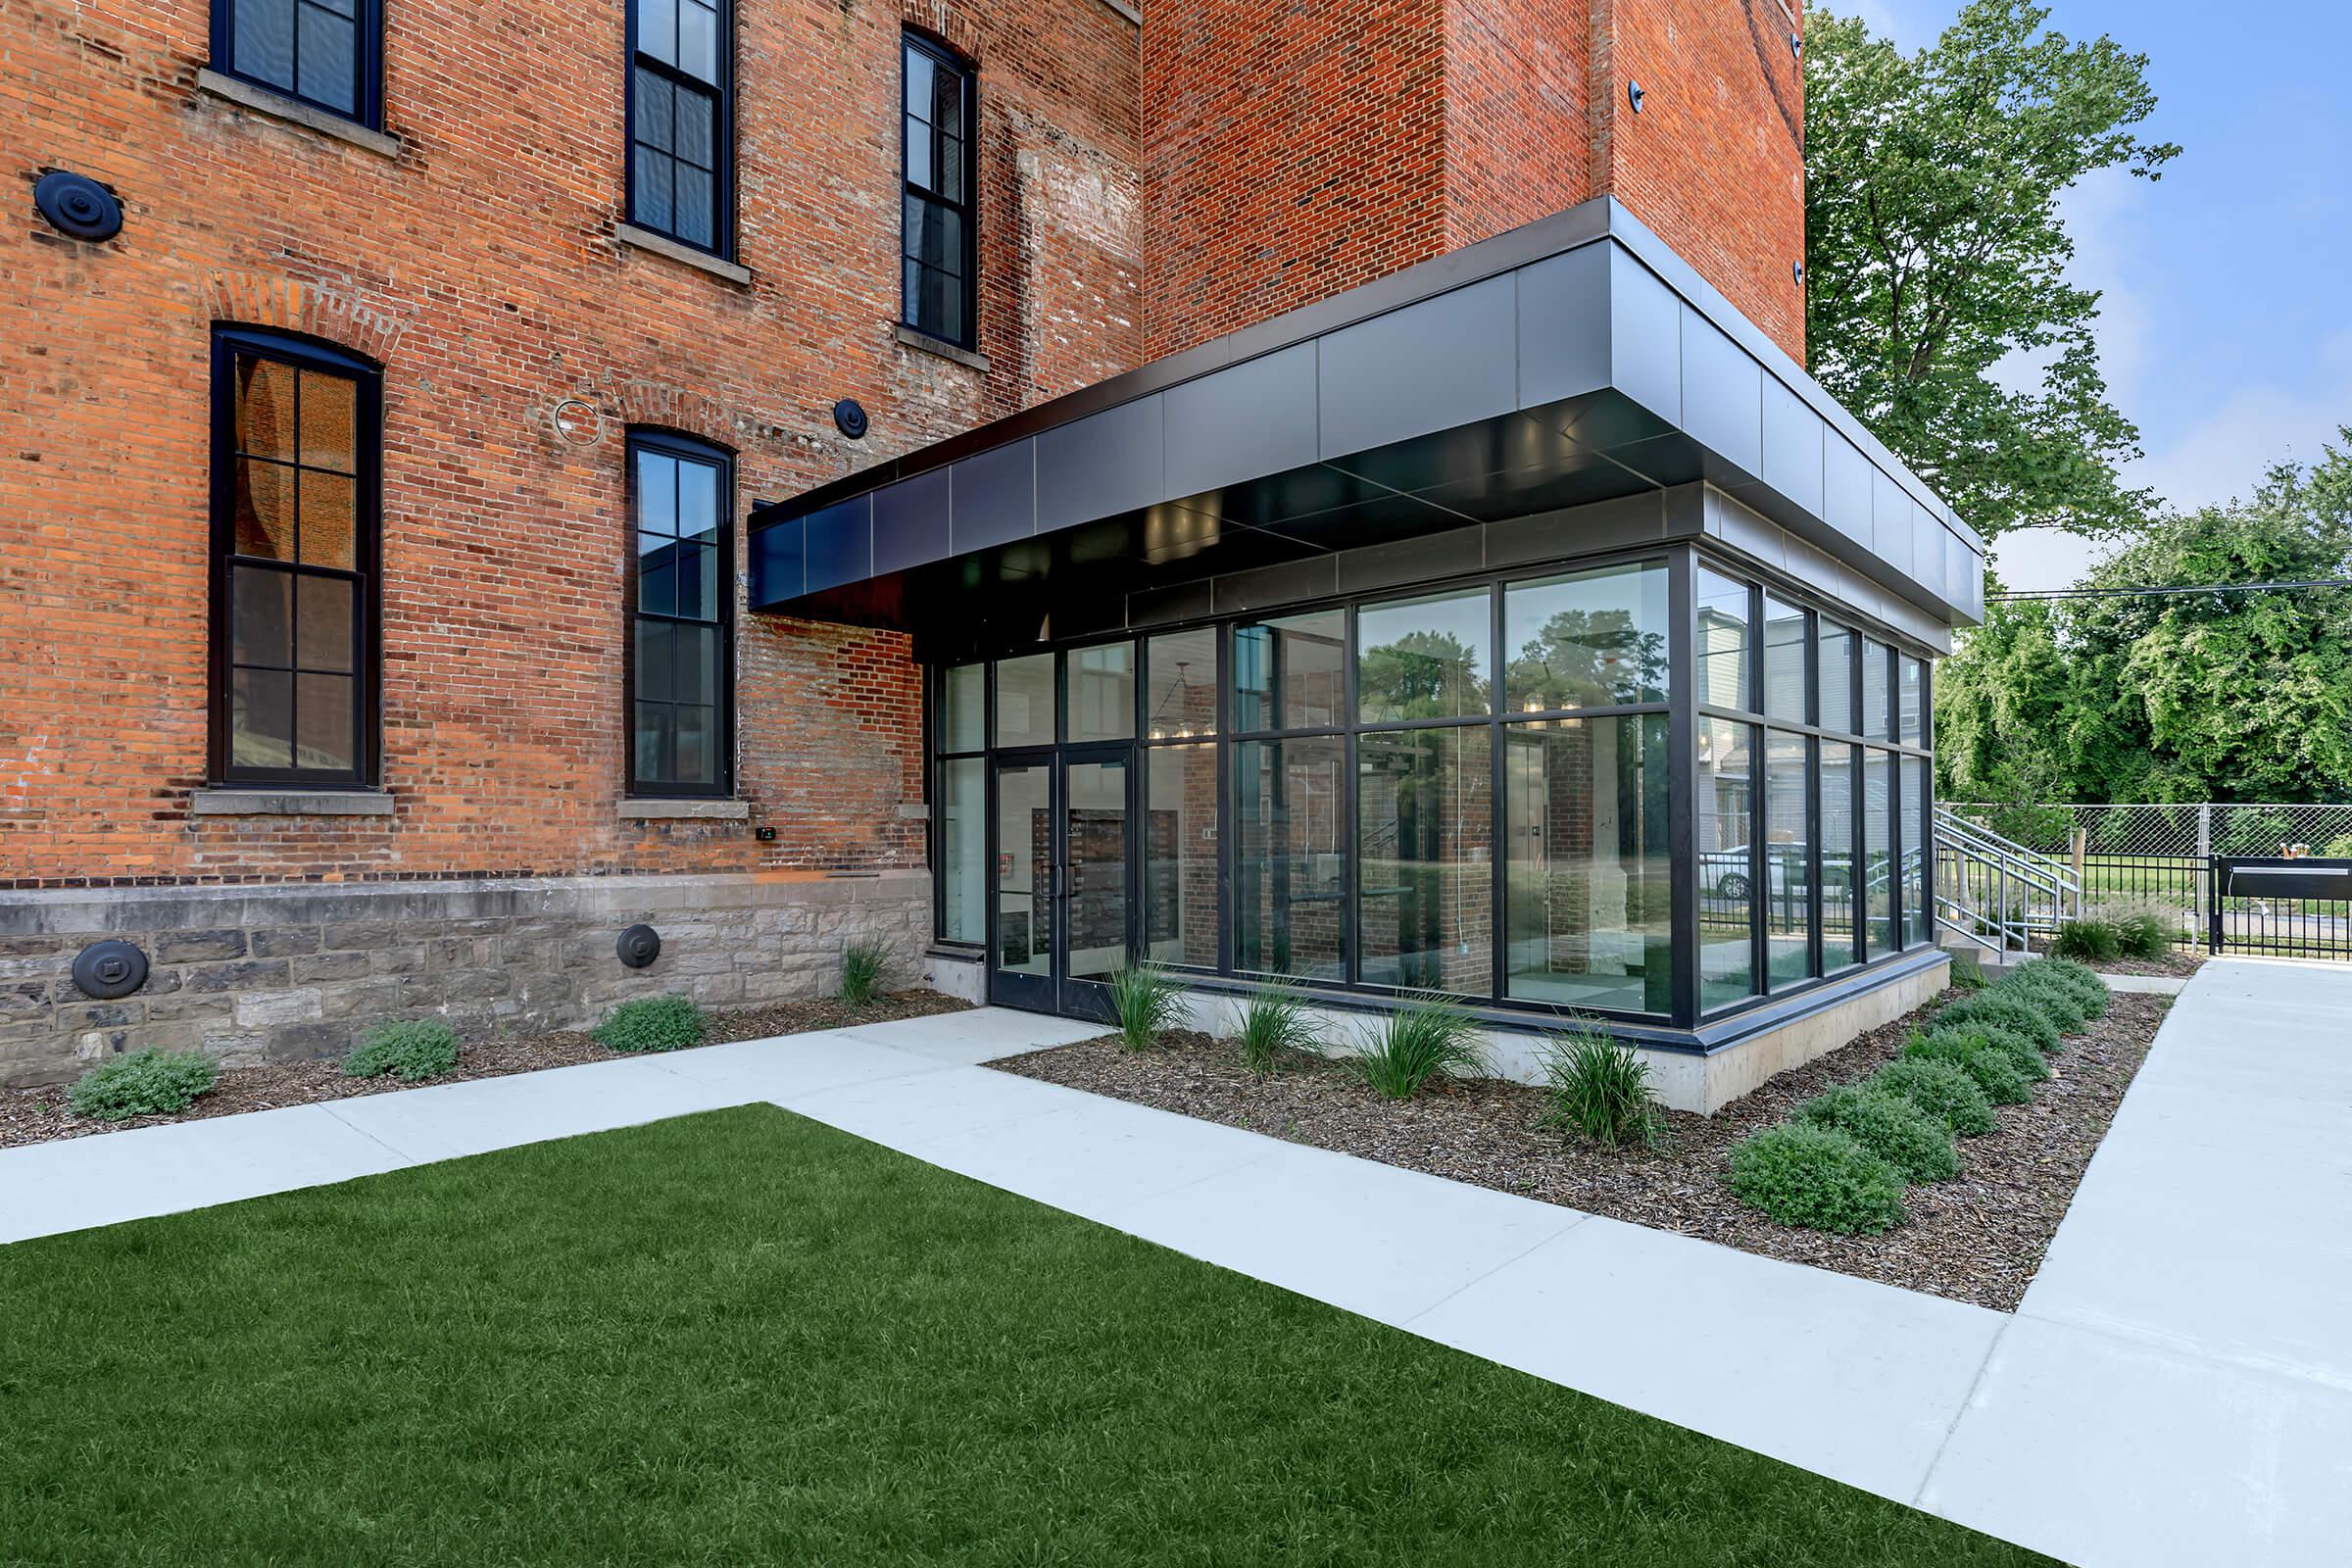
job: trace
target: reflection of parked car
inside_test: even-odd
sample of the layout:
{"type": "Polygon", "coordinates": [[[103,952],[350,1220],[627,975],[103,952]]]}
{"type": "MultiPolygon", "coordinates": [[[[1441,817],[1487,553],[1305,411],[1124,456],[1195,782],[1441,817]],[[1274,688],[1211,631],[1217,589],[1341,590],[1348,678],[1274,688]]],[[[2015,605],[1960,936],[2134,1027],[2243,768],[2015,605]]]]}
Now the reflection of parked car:
{"type": "MultiPolygon", "coordinates": [[[[1745,846],[1704,853],[1700,856],[1702,892],[1728,900],[1741,900],[1749,896],[1751,871],[1749,850],[1745,846]]],[[[1808,847],[1801,843],[1774,843],[1763,846],[1768,898],[1802,896],[1809,891],[1808,847]]],[[[1839,862],[1824,866],[1822,881],[1826,890],[1851,886],[1851,868],[1839,862]]]]}

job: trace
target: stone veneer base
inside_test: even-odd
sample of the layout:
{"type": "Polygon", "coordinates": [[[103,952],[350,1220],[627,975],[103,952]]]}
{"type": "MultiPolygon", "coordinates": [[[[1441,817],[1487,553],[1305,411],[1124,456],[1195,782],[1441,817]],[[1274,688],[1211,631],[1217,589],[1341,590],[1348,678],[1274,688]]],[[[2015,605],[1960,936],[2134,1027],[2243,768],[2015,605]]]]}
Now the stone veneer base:
{"type": "Polygon", "coordinates": [[[755,1004],[828,995],[838,984],[841,950],[854,938],[877,938],[893,948],[904,984],[927,975],[931,875],[907,869],[857,874],[784,873],[52,890],[13,893],[0,907],[0,1086],[65,1081],[98,1058],[149,1047],[204,1050],[232,1064],[340,1056],[373,1024],[397,1018],[444,1017],[466,1039],[582,1027],[628,996],[676,993],[712,1006],[755,1004]],[[74,955],[101,938],[125,938],[146,951],[151,972],[139,992],[112,1002],[83,996],[70,976],[74,955]],[[619,930],[643,921],[662,934],[662,955],[644,970],[621,965],[614,949],[619,930]]]}

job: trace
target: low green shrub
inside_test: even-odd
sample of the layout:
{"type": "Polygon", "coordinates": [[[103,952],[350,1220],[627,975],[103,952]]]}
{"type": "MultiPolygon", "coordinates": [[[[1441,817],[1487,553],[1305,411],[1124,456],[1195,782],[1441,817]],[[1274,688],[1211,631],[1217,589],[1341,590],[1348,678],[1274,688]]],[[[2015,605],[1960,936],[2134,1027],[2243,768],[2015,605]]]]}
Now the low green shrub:
{"type": "Polygon", "coordinates": [[[1951,955],[1949,982],[1953,988],[1968,992],[1982,991],[1987,984],[1981,963],[1972,954],[1956,952],[1951,955]]]}
{"type": "Polygon", "coordinates": [[[2073,990],[2091,1018],[2104,1016],[2112,1001],[2112,993],[2106,983],[2086,965],[2066,958],[2045,957],[2030,960],[2013,971],[2011,978],[2026,983],[2041,985],[2065,985],[2073,990]]]}
{"type": "Polygon", "coordinates": [[[1323,1041],[1320,1029],[1308,1013],[1301,996],[1287,986],[1272,983],[1252,994],[1242,1012],[1235,1041],[1246,1067],[1261,1078],[1279,1072],[1286,1059],[1296,1055],[1320,1053],[1323,1041]]]}
{"type": "Polygon", "coordinates": [[[2149,909],[2135,909],[2114,918],[2121,950],[2125,956],[2144,960],[2158,959],[2167,956],[2175,944],[2179,930],[2177,918],[2149,909]]]}
{"type": "Polygon", "coordinates": [[[1361,1038],[1348,1064],[1379,1095],[1396,1100],[1410,1098],[1431,1078],[1444,1073],[1475,1071],[1485,1063],[1476,1019],[1448,1000],[1432,994],[1404,998],[1361,1038]]]}
{"type": "Polygon", "coordinates": [[[2095,963],[2112,961],[2122,955],[2122,935],[2112,923],[2090,915],[2061,922],[2053,946],[2060,956],[2095,963]]]}
{"type": "Polygon", "coordinates": [[[1113,974],[1108,982],[1112,1008],[1125,1050],[1142,1052],[1155,1045],[1162,1034],[1178,1026],[1185,1019],[1185,989],[1158,965],[1148,962],[1131,965],[1113,974]]]}
{"type": "Polygon", "coordinates": [[[2029,966],[2017,971],[1992,990],[1990,994],[2017,997],[2037,1009],[2064,1035],[2080,1031],[2090,1017],[2089,1006],[2081,992],[2062,978],[2036,976],[2029,966]]]}
{"type": "Polygon", "coordinates": [[[637,997],[617,1004],[591,1033],[596,1041],[611,1051],[626,1053],[665,1052],[700,1045],[707,1034],[708,1020],[701,1007],[689,999],[677,996],[637,997]]]}
{"type": "Polygon", "coordinates": [[[1780,1223],[1846,1234],[1882,1232],[1904,1221],[1902,1178],[1895,1168],[1841,1131],[1790,1121],[1757,1132],[1735,1147],[1730,1157],[1730,1187],[1740,1201],[1780,1223]]]}
{"type": "Polygon", "coordinates": [[[429,1019],[383,1023],[369,1030],[362,1044],[347,1056],[342,1069],[347,1076],[358,1078],[391,1075],[409,1083],[421,1082],[452,1070],[459,1060],[460,1047],[456,1035],[445,1021],[429,1019]]]}
{"type": "Polygon", "coordinates": [[[1800,1106],[1793,1120],[1842,1132],[1871,1152],[1895,1167],[1906,1181],[1927,1182],[1947,1180],[1958,1173],[1959,1164],[1949,1126],[1939,1117],[1932,1116],[1905,1098],[1862,1085],[1837,1085],[1800,1106]]]}
{"type": "Polygon", "coordinates": [[[1946,1062],[1966,1073],[1995,1105],[2023,1103],[2031,1100],[2031,1081],[2022,1073],[2010,1055],[1994,1047],[1981,1035],[1944,1031],[1932,1034],[1914,1034],[1902,1049],[1902,1059],[1946,1062]]]}
{"type": "Polygon", "coordinates": [[[2026,1037],[2000,1024],[1974,1020],[1958,1024],[1932,1023],[1929,1034],[1950,1033],[1978,1041],[2006,1057],[2028,1084],[2042,1082],[2051,1077],[2052,1072],[2043,1054],[2026,1037]]]}
{"type": "Polygon", "coordinates": [[[121,1120],[143,1115],[175,1114],[188,1108],[195,1099],[215,1087],[219,1070],[216,1062],[200,1051],[173,1052],[151,1048],[107,1060],[87,1070],[69,1090],[69,1104],[75,1114],[99,1119],[121,1120]]]}
{"type": "Polygon", "coordinates": [[[1932,1025],[1985,1023],[2024,1036],[2036,1049],[2045,1053],[2061,1050],[2062,1037],[2057,1025],[2030,995],[1999,986],[1942,1007],[1931,1020],[1932,1025]]]}
{"type": "Polygon", "coordinates": [[[1540,1124],[1558,1128],[1612,1146],[1655,1147],[1661,1132],[1661,1121],[1648,1085],[1649,1065],[1637,1051],[1615,1039],[1598,1020],[1572,1018],[1566,1028],[1548,1036],[1543,1050],[1548,1100],[1540,1124]]]}
{"type": "Polygon", "coordinates": [[[1956,1136],[1977,1136],[1992,1132],[1997,1124],[1990,1098],[1967,1072],[1950,1061],[1932,1059],[1899,1059],[1888,1063],[1868,1081],[1883,1092],[1901,1096],[1925,1112],[1941,1119],[1956,1136]]]}
{"type": "Polygon", "coordinates": [[[845,1003],[859,1007],[870,1005],[881,993],[891,968],[892,953],[887,943],[872,939],[858,939],[848,943],[844,949],[840,997],[845,1003]]]}

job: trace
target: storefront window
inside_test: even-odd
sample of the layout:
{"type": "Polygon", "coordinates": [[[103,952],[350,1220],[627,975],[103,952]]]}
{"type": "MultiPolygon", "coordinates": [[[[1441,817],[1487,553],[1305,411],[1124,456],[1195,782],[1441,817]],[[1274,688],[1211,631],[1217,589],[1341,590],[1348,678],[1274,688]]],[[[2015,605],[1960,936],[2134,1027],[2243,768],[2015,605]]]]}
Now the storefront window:
{"type": "Polygon", "coordinates": [[[986,875],[985,759],[976,757],[946,760],[941,765],[942,812],[942,909],[939,935],[946,941],[978,945],[986,942],[986,875]]]}
{"type": "Polygon", "coordinates": [[[1857,637],[1852,631],[1822,618],[1818,638],[1819,656],[1818,682],[1821,727],[1843,732],[1855,732],[1853,682],[1855,671],[1857,637]]]}
{"type": "Polygon", "coordinates": [[[1874,959],[1895,949],[1893,923],[1893,889],[1895,876],[1891,837],[1891,760],[1887,752],[1872,749],[1865,752],[1864,791],[1863,903],[1867,925],[1867,956],[1874,959]]]}
{"type": "Polygon", "coordinates": [[[1706,706],[1743,710],[1753,710],[1750,672],[1750,594],[1747,585],[1702,566],[1697,569],[1694,661],[1697,673],[1699,703],[1706,706]]]}
{"type": "Polygon", "coordinates": [[[1235,746],[1234,816],[1235,967],[1244,972],[1336,981],[1346,979],[1346,865],[1348,839],[1343,826],[1345,741],[1337,736],[1243,743],[1235,746]]]}
{"type": "Polygon", "coordinates": [[[1491,729],[1481,725],[1364,734],[1357,740],[1357,902],[1363,982],[1476,996],[1492,995],[1493,833],[1491,729]]]}
{"type": "Polygon", "coordinates": [[[1503,728],[1507,845],[1505,995],[1512,1000],[1573,1007],[1661,1013],[1671,1008],[1671,911],[1668,717],[1657,713],[1508,724],[1503,728]]]}
{"type": "Polygon", "coordinates": [[[1696,812],[1699,901],[1700,1007],[1709,1009],[1755,994],[1752,937],[1756,891],[1752,836],[1754,808],[1754,748],[1750,726],[1717,719],[1701,719],[1697,726],[1696,812]]]}
{"type": "Polygon", "coordinates": [[[1054,655],[1039,654],[999,661],[996,665],[997,708],[995,745],[1002,748],[1052,744],[1055,736],[1054,655]]]}
{"type": "Polygon", "coordinates": [[[1150,637],[1146,645],[1146,711],[1144,739],[1154,741],[1211,736],[1217,733],[1215,632],[1209,627],[1150,637]]]}
{"type": "Polygon", "coordinates": [[[1832,972],[1859,961],[1856,940],[1857,899],[1854,798],[1855,747],[1825,742],[1821,749],[1820,802],[1818,810],[1825,972],[1832,972]]]}
{"type": "Polygon", "coordinates": [[[1927,943],[1932,937],[1932,915],[1926,896],[1928,842],[1926,826],[1930,786],[1926,760],[1906,757],[1902,760],[1901,820],[1903,909],[1909,944],[1927,943]]]}
{"type": "Polygon", "coordinates": [[[1216,750],[1214,744],[1153,747],[1146,750],[1147,809],[1143,827],[1146,875],[1145,945],[1152,959],[1171,965],[1213,968],[1218,962],[1218,856],[1216,750]]]}
{"type": "Polygon", "coordinates": [[[1505,589],[1505,714],[1665,702],[1668,677],[1668,575],[1664,563],[1648,562],[1515,584],[1505,589]]]}
{"type": "Polygon", "coordinates": [[[1068,740],[1082,742],[1129,739],[1134,734],[1135,679],[1133,643],[1120,643],[1072,650],[1068,656],[1067,676],[1069,686],[1068,740]]]}
{"type": "Polygon", "coordinates": [[[1771,719],[1799,724],[1809,722],[1806,696],[1807,629],[1805,612],[1767,596],[1765,600],[1764,650],[1765,664],[1763,712],[1771,719]]]}
{"type": "Polygon", "coordinates": [[[1484,588],[1473,592],[1367,606],[1357,612],[1358,716],[1367,723],[1487,714],[1490,710],[1488,655],[1491,638],[1492,593],[1484,588]]]}
{"type": "Polygon", "coordinates": [[[1809,763],[1812,741],[1806,736],[1776,730],[1767,732],[1763,844],[1764,879],[1760,892],[1764,910],[1769,981],[1776,987],[1812,976],[1812,835],[1809,824],[1809,763]]]}
{"type": "Polygon", "coordinates": [[[1345,612],[1332,610],[1241,624],[1234,632],[1235,728],[1241,732],[1326,728],[1343,721],[1346,652],[1345,612]]]}

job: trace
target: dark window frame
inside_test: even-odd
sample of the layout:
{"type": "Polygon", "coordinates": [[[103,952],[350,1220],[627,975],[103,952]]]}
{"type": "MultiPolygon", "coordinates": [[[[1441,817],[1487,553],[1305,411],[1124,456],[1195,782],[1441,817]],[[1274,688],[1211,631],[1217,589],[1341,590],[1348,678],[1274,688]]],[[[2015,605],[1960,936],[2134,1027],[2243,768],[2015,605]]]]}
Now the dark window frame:
{"type": "Polygon", "coordinates": [[[210,453],[208,778],[222,787],[298,787],[314,790],[370,790],[380,777],[382,368],[375,363],[312,337],[217,323],[213,329],[210,453]],[[235,765],[230,732],[233,680],[232,573],[239,564],[299,576],[323,576],[355,582],[353,647],[354,765],[349,771],[235,765]],[[238,555],[235,549],[236,362],[240,354],[267,359],[308,371],[347,378],[355,383],[353,566],[350,570],[238,555]]]}
{"type": "Polygon", "coordinates": [[[898,111],[901,130],[901,172],[900,322],[909,330],[964,350],[976,349],[978,341],[978,268],[979,187],[978,183],[979,74],[976,63],[941,39],[910,26],[903,28],[898,111]],[[928,57],[936,68],[954,72],[963,82],[963,201],[957,203],[912,181],[907,137],[909,117],[906,101],[906,84],[909,55],[918,51],[928,57]],[[905,203],[910,197],[956,212],[962,220],[963,245],[962,309],[964,331],[959,335],[947,334],[919,321],[915,301],[907,297],[905,280],[906,261],[905,203]]]}
{"type": "MultiPolygon", "coordinates": [[[[319,112],[380,132],[383,127],[383,40],[385,29],[384,0],[354,0],[355,52],[353,65],[356,106],[349,111],[307,95],[239,67],[235,53],[235,0],[210,0],[210,69],[310,107],[319,112]]],[[[293,0],[297,24],[295,48],[299,54],[299,10],[312,0],[293,0]]]]}
{"type": "Polygon", "coordinates": [[[627,579],[624,613],[622,728],[624,792],[629,799],[732,799],[735,790],[736,700],[735,452],[710,442],[657,426],[630,426],[624,442],[624,517],[622,539],[627,579]],[[718,764],[714,781],[707,785],[642,779],[637,771],[636,731],[638,624],[648,614],[677,623],[710,624],[688,617],[640,611],[640,581],[638,458],[640,450],[654,450],[673,458],[714,465],[717,468],[717,657],[714,746],[718,764]]]}
{"type": "Polygon", "coordinates": [[[641,0],[624,0],[623,172],[625,219],[630,224],[729,263],[736,260],[735,223],[736,19],[734,0],[717,0],[716,82],[705,82],[674,66],[640,52],[638,27],[641,0]],[[713,92],[712,241],[707,244],[679,235],[675,223],[651,222],[641,213],[636,170],[639,113],[637,74],[640,66],[670,82],[673,91],[713,92]]]}

